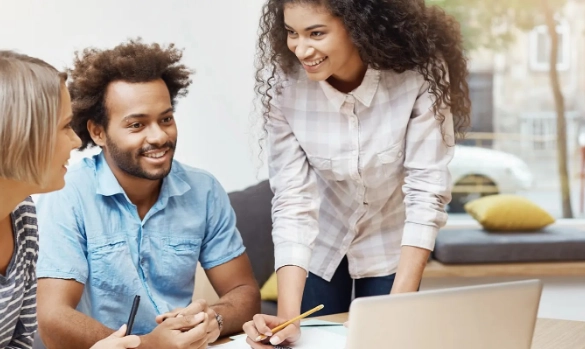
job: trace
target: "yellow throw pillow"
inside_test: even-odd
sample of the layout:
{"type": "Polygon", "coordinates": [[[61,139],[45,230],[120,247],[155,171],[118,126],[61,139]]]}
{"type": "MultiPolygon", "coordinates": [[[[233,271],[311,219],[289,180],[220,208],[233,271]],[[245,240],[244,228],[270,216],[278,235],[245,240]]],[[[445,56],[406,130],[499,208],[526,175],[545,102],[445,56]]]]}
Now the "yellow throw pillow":
{"type": "Polygon", "coordinates": [[[261,299],[267,301],[277,301],[278,292],[277,291],[277,280],[276,273],[273,273],[265,283],[262,287],[260,291],[261,293],[261,299]]]}
{"type": "Polygon", "coordinates": [[[555,222],[555,220],[550,214],[534,203],[523,197],[515,195],[507,195],[501,194],[488,196],[468,202],[465,206],[465,210],[487,230],[494,231],[522,231],[539,230],[555,222]]]}

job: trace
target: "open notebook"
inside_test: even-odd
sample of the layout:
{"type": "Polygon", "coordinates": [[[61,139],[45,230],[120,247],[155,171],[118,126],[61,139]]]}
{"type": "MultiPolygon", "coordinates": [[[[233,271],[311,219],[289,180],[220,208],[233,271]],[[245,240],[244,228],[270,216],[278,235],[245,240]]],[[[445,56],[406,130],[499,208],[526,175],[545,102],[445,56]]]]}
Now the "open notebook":
{"type": "MultiPolygon", "coordinates": [[[[325,348],[330,349],[344,349],[346,345],[345,327],[341,326],[329,326],[303,326],[301,339],[289,347],[287,346],[275,346],[274,349],[321,349],[325,348]]],[[[225,344],[214,346],[211,348],[232,349],[249,349],[250,347],[246,342],[246,336],[237,336],[235,340],[225,344]]]]}

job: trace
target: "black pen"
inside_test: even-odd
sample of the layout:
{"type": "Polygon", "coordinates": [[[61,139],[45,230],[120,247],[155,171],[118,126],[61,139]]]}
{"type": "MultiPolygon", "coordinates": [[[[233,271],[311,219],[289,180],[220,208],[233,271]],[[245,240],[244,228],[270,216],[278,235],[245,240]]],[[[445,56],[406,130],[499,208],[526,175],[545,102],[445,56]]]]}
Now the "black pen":
{"type": "Polygon", "coordinates": [[[140,301],[140,296],[136,295],[134,299],[129,318],[127,323],[127,327],[125,335],[127,336],[131,334],[132,329],[140,301]]]}

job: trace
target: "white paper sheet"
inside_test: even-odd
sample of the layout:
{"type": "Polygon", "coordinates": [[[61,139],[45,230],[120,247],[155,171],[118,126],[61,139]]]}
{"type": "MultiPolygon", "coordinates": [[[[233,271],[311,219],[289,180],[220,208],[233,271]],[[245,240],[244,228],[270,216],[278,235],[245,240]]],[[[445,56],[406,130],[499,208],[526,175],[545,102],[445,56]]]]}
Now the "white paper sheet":
{"type": "MultiPolygon", "coordinates": [[[[346,345],[346,337],[337,333],[314,327],[316,328],[304,328],[302,331],[301,339],[297,342],[291,345],[290,348],[295,349],[321,349],[325,348],[330,349],[344,349],[346,345]]],[[[231,349],[248,349],[251,347],[246,343],[246,339],[241,337],[228,343],[212,347],[212,348],[231,349]]]]}
{"type": "MultiPolygon", "coordinates": [[[[327,331],[336,333],[347,337],[347,328],[344,327],[342,323],[339,323],[321,320],[315,319],[309,319],[301,321],[301,325],[302,331],[306,327],[318,327],[322,329],[327,331]]],[[[246,337],[246,334],[235,335],[230,337],[230,339],[235,340],[246,337]]]]}

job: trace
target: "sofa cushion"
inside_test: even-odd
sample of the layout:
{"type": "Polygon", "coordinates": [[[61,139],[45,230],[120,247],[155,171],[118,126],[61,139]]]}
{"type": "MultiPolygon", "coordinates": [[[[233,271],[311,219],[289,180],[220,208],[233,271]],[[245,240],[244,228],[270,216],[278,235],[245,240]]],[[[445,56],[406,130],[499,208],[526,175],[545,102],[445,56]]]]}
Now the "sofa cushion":
{"type": "Polygon", "coordinates": [[[261,301],[261,314],[271,315],[276,316],[277,314],[277,302],[273,301],[261,301]]]}
{"type": "Polygon", "coordinates": [[[236,225],[241,235],[257,281],[259,286],[263,285],[274,271],[274,248],[272,238],[272,233],[271,203],[273,195],[268,181],[266,180],[240,191],[235,191],[228,194],[232,206],[236,215],[236,225]]]}
{"type": "Polygon", "coordinates": [[[555,219],[546,211],[528,199],[517,195],[502,195],[491,195],[468,202],[465,206],[465,210],[487,230],[494,231],[531,231],[543,228],[555,222],[555,219]]]}
{"type": "Polygon", "coordinates": [[[278,295],[277,278],[276,273],[275,271],[260,289],[261,297],[262,300],[275,301],[279,300],[278,299],[278,295]]]}
{"type": "Polygon", "coordinates": [[[552,225],[539,231],[529,232],[517,232],[495,233],[479,228],[453,228],[441,230],[437,236],[433,258],[443,263],[459,264],[480,263],[513,262],[573,261],[580,260],[585,260],[585,230],[566,226],[552,225]]]}

